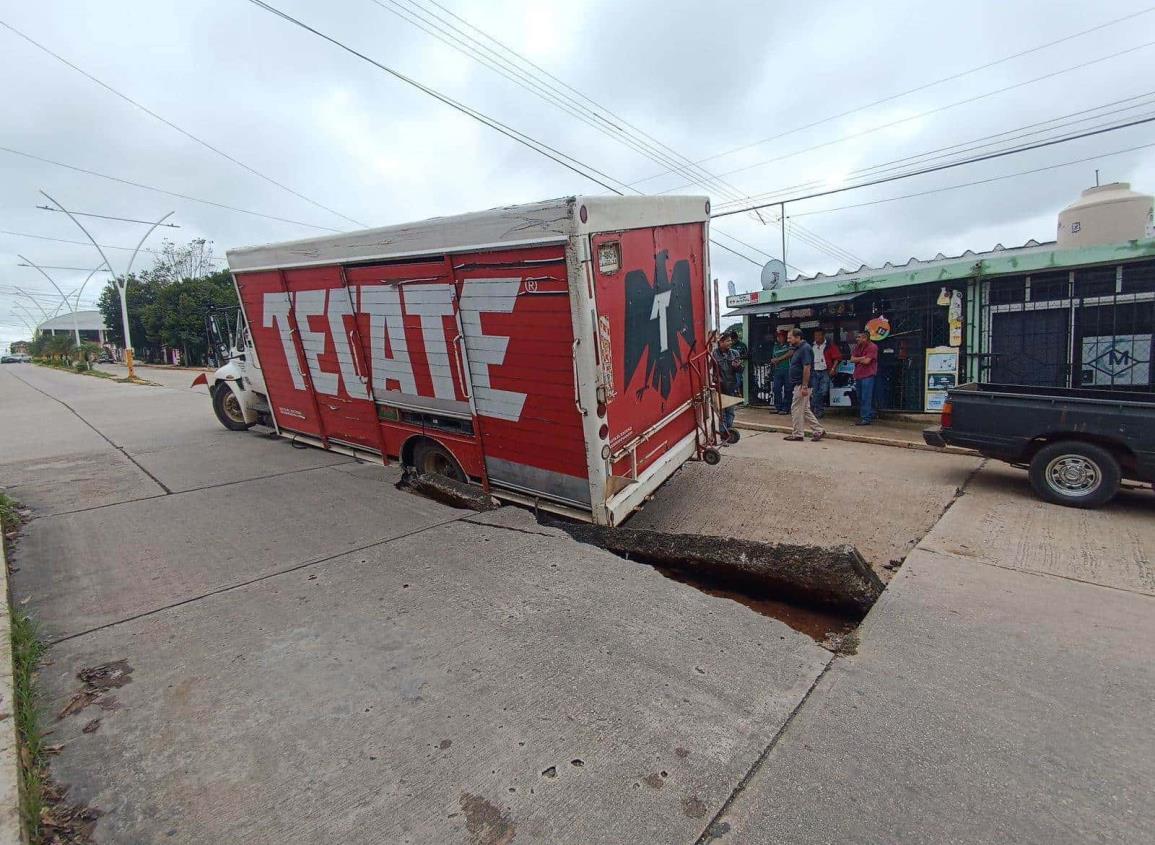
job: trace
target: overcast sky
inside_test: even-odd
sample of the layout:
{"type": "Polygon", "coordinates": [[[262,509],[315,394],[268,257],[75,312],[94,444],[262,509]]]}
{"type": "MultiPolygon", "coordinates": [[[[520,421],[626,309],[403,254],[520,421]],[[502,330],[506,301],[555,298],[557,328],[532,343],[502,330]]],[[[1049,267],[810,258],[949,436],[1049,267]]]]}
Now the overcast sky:
{"type": "MultiPolygon", "coordinates": [[[[448,19],[430,0],[268,0],[324,33],[623,182],[648,192],[709,193],[715,205],[796,185],[836,186],[857,170],[1155,92],[1154,11],[977,72],[962,72],[1146,9],[1145,0],[931,3],[920,0],[790,3],[665,0],[585,0],[581,2],[442,0],[438,2],[666,147],[725,180],[702,187],[588,126],[381,7],[420,4],[448,19]],[[955,74],[959,77],[797,132],[789,131],[955,74]],[[1140,48],[1068,73],[1060,71],[1131,48],[1140,48]]],[[[0,0],[0,20],[223,151],[322,205],[371,227],[576,193],[607,193],[604,187],[554,163],[355,58],[243,0],[110,0],[106,2],[0,0]]],[[[218,250],[359,227],[264,181],[123,101],[6,29],[0,27],[1,146],[66,164],[296,222],[282,222],[151,192],[0,150],[0,343],[25,336],[6,286],[47,293],[49,282],[17,264],[19,252],[42,264],[90,268],[100,263],[93,248],[28,238],[12,232],[75,240],[84,237],[65,216],[37,210],[42,189],[76,210],[146,220],[173,210],[180,229],[157,232],[181,241],[206,236],[218,250]]],[[[1155,147],[983,185],[854,209],[832,209],[1155,144],[1154,123],[983,163],[790,205],[786,214],[836,247],[821,250],[792,234],[788,262],[808,274],[851,265],[847,253],[872,264],[1054,238],[1056,212],[1094,181],[1094,173],[1155,191],[1155,147]]],[[[759,264],[781,252],[773,209],[763,222],[741,214],[714,224],[754,248],[717,236],[752,260],[712,249],[713,274],[746,290],[758,287],[759,264]]],[[[1067,131],[1155,113],[1155,93],[1086,117],[1067,131]]],[[[89,218],[90,228],[103,245],[133,246],[144,230],[140,225],[89,218]]],[[[53,270],[60,286],[72,291],[87,274],[53,270]]],[[[111,250],[108,257],[122,270],[129,251],[111,250]]],[[[103,278],[96,276],[82,298],[93,301],[103,278]]]]}

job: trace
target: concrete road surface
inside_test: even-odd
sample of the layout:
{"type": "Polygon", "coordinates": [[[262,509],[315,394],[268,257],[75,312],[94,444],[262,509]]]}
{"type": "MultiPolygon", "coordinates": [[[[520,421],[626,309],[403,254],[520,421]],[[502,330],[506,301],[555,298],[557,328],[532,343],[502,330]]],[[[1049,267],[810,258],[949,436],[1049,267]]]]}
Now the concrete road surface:
{"type": "Polygon", "coordinates": [[[127,385],[32,367],[0,371],[0,404],[11,423],[0,447],[0,479],[35,515],[15,550],[14,594],[39,618],[52,645],[42,674],[49,722],[64,750],[52,760],[55,777],[71,786],[70,799],[102,810],[95,837],[101,843],[693,842],[757,760],[832,656],[787,626],[542,528],[522,511],[505,512],[489,526],[462,520],[469,515],[396,490],[397,471],[219,426],[204,395],[184,389],[127,385]],[[128,683],[103,691],[78,679],[82,670],[111,664],[128,683]]]}
{"type": "Polygon", "coordinates": [[[47,718],[62,749],[51,768],[75,801],[100,808],[97,843],[543,843],[1140,842],[1155,841],[1155,814],[1147,794],[1155,776],[1155,589],[1155,495],[1127,491],[1107,509],[1084,513],[1035,501],[1021,471],[968,458],[849,443],[787,444],[770,434],[745,439],[717,469],[689,465],[655,497],[633,525],[768,539],[857,543],[875,564],[907,560],[859,631],[859,652],[836,657],[777,621],[573,541],[509,507],[482,518],[394,490],[397,472],[217,425],[205,395],[179,385],[143,388],[30,367],[0,369],[0,485],[34,509],[15,552],[14,596],[39,617],[52,644],[42,673],[47,718]]]}

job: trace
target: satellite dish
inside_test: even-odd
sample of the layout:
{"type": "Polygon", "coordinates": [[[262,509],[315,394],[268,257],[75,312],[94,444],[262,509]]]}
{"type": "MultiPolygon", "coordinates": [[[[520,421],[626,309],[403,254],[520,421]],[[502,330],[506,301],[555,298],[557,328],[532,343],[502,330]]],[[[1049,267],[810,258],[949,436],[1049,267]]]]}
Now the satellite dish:
{"type": "Polygon", "coordinates": [[[731,280],[727,282],[727,287],[729,296],[735,296],[737,292],[735,282],[731,280]]]}
{"type": "Polygon", "coordinates": [[[763,290],[774,290],[784,285],[786,281],[786,269],[784,263],[778,259],[771,259],[764,266],[761,272],[761,282],[763,290]]]}

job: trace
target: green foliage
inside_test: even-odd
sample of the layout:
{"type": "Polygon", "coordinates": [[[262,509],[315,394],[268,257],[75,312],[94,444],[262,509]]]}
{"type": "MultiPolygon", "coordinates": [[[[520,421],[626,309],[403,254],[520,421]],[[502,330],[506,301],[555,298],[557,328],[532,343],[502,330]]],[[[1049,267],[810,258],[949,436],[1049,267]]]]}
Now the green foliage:
{"type": "MultiPolygon", "coordinates": [[[[203,239],[196,239],[183,248],[166,241],[151,269],[128,277],[127,299],[133,345],[139,358],[147,359],[150,354],[158,354],[161,346],[183,350],[189,363],[204,363],[207,354],[204,321],[207,310],[213,306],[230,306],[238,304],[234,287],[228,270],[212,272],[212,246],[203,239]]],[[[101,293],[98,305],[113,342],[123,346],[123,336],[119,292],[114,284],[109,283],[101,293]]]]}
{"type": "Polygon", "coordinates": [[[20,811],[30,843],[42,842],[41,821],[45,798],[44,789],[46,758],[45,735],[40,716],[40,693],[37,682],[36,673],[44,652],[37,625],[26,613],[16,611],[11,614],[11,642],[12,648],[15,721],[20,750],[20,811]]]}
{"type": "Polygon", "coordinates": [[[59,334],[53,335],[41,333],[30,344],[29,353],[32,357],[60,361],[71,361],[78,357],[78,351],[72,334],[59,334]]]}

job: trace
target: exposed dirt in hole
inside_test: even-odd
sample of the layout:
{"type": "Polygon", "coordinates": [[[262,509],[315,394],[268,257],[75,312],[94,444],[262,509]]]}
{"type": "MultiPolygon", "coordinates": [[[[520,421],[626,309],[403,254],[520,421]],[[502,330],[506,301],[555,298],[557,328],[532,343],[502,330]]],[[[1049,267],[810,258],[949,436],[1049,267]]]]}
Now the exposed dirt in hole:
{"type": "Polygon", "coordinates": [[[764,616],[778,620],[824,645],[833,648],[859,624],[859,620],[853,619],[827,609],[800,606],[777,599],[765,592],[740,589],[736,586],[703,581],[687,573],[666,567],[654,566],[656,570],[668,578],[693,587],[709,595],[730,599],[764,616]]]}

